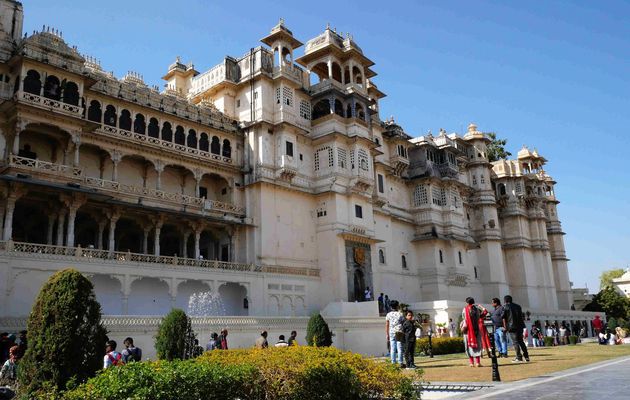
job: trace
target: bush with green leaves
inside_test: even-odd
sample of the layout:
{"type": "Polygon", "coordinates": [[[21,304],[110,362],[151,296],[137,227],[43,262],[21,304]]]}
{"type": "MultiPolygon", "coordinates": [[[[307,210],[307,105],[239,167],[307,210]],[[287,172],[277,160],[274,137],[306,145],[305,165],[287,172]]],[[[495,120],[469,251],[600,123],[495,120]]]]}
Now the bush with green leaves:
{"type": "Polygon", "coordinates": [[[128,400],[193,400],[236,399],[261,400],[317,400],[321,399],[354,400],[381,398],[414,400],[420,398],[412,383],[412,377],[404,374],[397,366],[372,360],[357,354],[346,352],[330,347],[293,346],[288,348],[244,349],[206,352],[200,357],[193,360],[160,361],[128,364],[122,367],[110,368],[77,388],[65,394],[64,400],[128,400]]]}
{"type": "Polygon", "coordinates": [[[576,345],[578,342],[578,336],[574,335],[570,335],[569,338],[569,344],[572,345],[576,345]]]}
{"type": "Polygon", "coordinates": [[[327,347],[332,345],[332,334],[327,323],[319,313],[316,313],[311,316],[308,322],[306,340],[308,345],[312,346],[321,347],[327,347]]]}
{"type": "Polygon", "coordinates": [[[65,390],[68,383],[83,382],[102,368],[107,332],[101,322],[101,307],[95,297],[92,283],[79,272],[73,269],[65,269],[52,275],[40,290],[28,319],[27,326],[29,336],[28,349],[18,369],[18,376],[20,383],[20,393],[23,398],[43,398],[43,392],[51,393],[65,390]]]}
{"type": "Polygon", "coordinates": [[[177,359],[181,360],[194,357],[195,352],[194,343],[196,336],[191,326],[191,320],[182,309],[172,309],[162,320],[158,329],[155,346],[158,359],[171,361],[177,359]]]}
{"type": "Polygon", "coordinates": [[[614,331],[617,326],[619,326],[617,322],[617,319],[613,317],[609,317],[607,321],[607,328],[611,330],[612,331],[614,331]]]}
{"type": "MultiPolygon", "coordinates": [[[[437,355],[461,353],[465,351],[464,339],[459,337],[454,338],[446,337],[434,337],[432,340],[432,354],[437,355]]],[[[416,354],[422,354],[429,355],[429,342],[428,337],[424,337],[416,340],[416,354]]]]}
{"type": "Polygon", "coordinates": [[[554,339],[556,338],[549,336],[545,336],[544,339],[544,344],[546,347],[550,347],[554,345],[554,339]]]}

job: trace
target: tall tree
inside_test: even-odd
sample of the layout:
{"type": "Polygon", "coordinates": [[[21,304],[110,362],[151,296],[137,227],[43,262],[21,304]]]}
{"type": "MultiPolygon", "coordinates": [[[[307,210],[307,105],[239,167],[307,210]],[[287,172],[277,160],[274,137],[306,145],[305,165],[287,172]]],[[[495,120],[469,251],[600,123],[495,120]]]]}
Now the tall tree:
{"type": "Polygon", "coordinates": [[[94,375],[102,367],[107,332],[101,322],[101,307],[95,297],[92,283],[79,272],[73,269],[65,269],[52,275],[40,291],[28,319],[27,325],[29,337],[27,352],[18,369],[21,393],[27,398],[38,398],[42,391],[65,390],[67,384],[70,380],[81,382],[94,375]]]}
{"type": "Polygon", "coordinates": [[[584,311],[604,311],[608,317],[628,319],[630,312],[630,299],[627,298],[618,293],[613,287],[607,286],[594,296],[592,302],[587,305],[584,309],[584,311]]]}
{"type": "Polygon", "coordinates": [[[507,139],[497,139],[496,133],[491,132],[486,134],[491,141],[487,147],[487,153],[489,161],[492,162],[497,161],[501,159],[505,159],[513,154],[506,150],[505,147],[507,143],[507,139]]]}
{"type": "Polygon", "coordinates": [[[196,336],[191,326],[191,320],[183,310],[174,308],[163,318],[158,330],[155,345],[158,359],[171,361],[177,359],[187,359],[193,357],[196,336]]]}
{"type": "Polygon", "coordinates": [[[625,269],[613,269],[611,270],[603,271],[600,276],[600,289],[603,289],[607,287],[611,287],[614,285],[613,284],[612,280],[620,277],[625,273],[625,269]]]}

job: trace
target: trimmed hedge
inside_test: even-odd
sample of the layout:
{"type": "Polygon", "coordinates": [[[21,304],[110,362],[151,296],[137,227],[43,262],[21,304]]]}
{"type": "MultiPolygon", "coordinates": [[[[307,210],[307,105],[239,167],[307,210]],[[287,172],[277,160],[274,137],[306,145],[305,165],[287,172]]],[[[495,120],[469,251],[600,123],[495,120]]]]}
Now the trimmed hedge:
{"type": "Polygon", "coordinates": [[[318,348],[307,346],[296,347],[218,351],[207,352],[197,359],[182,361],[159,361],[151,363],[133,363],[120,367],[110,368],[64,396],[66,400],[92,399],[97,400],[163,400],[170,399],[187,400],[210,399],[287,400],[335,399],[358,400],[372,398],[417,399],[418,395],[412,385],[412,379],[402,374],[401,370],[396,366],[367,359],[359,355],[330,348],[318,348]]]}
{"type": "MultiPolygon", "coordinates": [[[[465,350],[464,342],[462,337],[437,337],[432,339],[432,351],[433,355],[453,354],[458,353],[463,353],[465,350]]],[[[422,354],[429,355],[429,342],[427,336],[416,340],[416,354],[422,354]]]]}
{"type": "Polygon", "coordinates": [[[545,336],[544,339],[544,345],[547,347],[552,347],[554,344],[554,337],[549,336],[545,336]]]}
{"type": "Polygon", "coordinates": [[[572,345],[576,345],[578,342],[578,336],[574,335],[570,335],[572,336],[569,336],[569,344],[572,345]]]}

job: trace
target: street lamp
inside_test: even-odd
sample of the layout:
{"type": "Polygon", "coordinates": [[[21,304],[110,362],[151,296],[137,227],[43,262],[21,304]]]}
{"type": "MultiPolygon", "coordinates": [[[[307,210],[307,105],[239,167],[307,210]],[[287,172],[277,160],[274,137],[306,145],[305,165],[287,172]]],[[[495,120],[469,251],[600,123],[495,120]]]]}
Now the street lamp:
{"type": "Polygon", "coordinates": [[[429,354],[429,358],[433,358],[432,345],[432,339],[433,331],[431,326],[430,325],[427,331],[428,337],[428,343],[429,349],[428,347],[429,354]]]}
{"type": "Polygon", "coordinates": [[[498,368],[498,364],[496,354],[496,349],[494,337],[495,328],[492,320],[489,315],[484,321],[484,326],[485,324],[487,330],[491,346],[492,373],[492,381],[500,382],[501,381],[499,372],[498,368]]]}

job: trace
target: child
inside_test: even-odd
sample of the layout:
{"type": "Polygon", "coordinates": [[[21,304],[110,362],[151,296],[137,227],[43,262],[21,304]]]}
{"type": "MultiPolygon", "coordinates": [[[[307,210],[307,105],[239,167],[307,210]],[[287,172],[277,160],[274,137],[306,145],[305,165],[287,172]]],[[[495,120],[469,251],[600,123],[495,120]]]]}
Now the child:
{"type": "Polygon", "coordinates": [[[407,368],[412,369],[416,368],[414,360],[414,356],[416,339],[416,327],[415,323],[413,319],[413,311],[407,311],[405,316],[405,320],[402,325],[402,331],[404,335],[404,342],[403,346],[404,350],[404,355],[407,368]]]}

